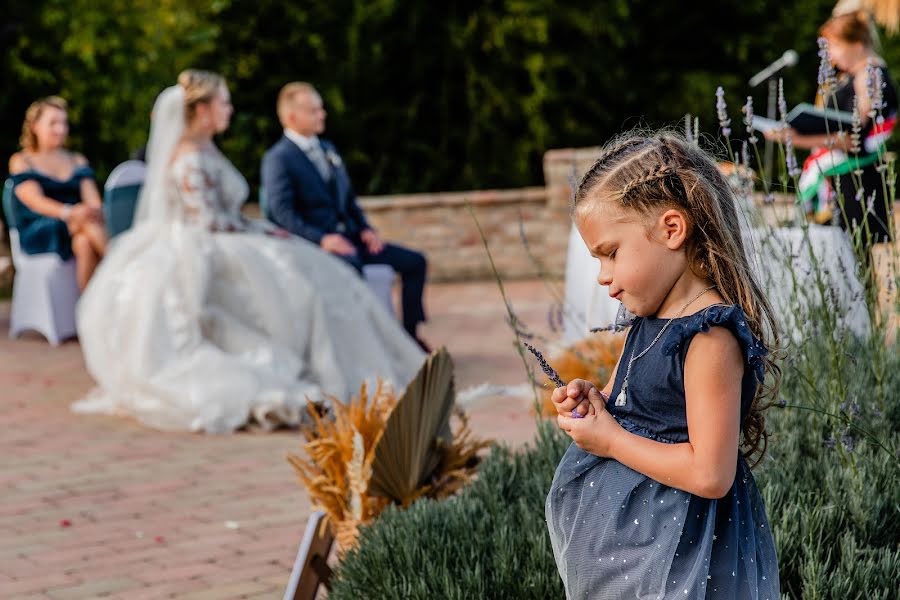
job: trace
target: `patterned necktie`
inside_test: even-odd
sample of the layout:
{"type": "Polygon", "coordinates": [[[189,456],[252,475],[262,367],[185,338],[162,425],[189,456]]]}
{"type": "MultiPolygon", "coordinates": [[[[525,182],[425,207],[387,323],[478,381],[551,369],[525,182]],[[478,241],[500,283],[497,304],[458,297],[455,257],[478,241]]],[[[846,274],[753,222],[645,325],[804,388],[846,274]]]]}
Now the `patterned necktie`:
{"type": "Polygon", "coordinates": [[[319,142],[316,141],[311,144],[307,150],[307,155],[313,163],[323,180],[324,181],[329,181],[331,177],[331,170],[324,152],[319,142]]]}

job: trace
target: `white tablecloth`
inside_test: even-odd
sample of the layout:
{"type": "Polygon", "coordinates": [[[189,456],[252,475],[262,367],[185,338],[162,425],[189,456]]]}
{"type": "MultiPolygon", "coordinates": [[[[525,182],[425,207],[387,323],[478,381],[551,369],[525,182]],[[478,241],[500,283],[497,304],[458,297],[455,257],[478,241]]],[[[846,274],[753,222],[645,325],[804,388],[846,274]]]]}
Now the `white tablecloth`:
{"type": "MultiPolygon", "coordinates": [[[[857,265],[849,238],[845,232],[836,227],[812,225],[808,228],[808,238],[801,227],[755,229],[744,235],[744,241],[759,283],[767,295],[781,323],[784,338],[799,342],[816,327],[824,324],[812,322],[811,311],[822,303],[817,271],[828,292],[825,300],[837,316],[838,328],[845,328],[862,338],[869,335],[870,323],[862,286],[856,274],[857,265]]],[[[609,297],[607,287],[598,285],[599,261],[591,257],[574,225],[570,233],[566,267],[564,327],[565,343],[571,343],[584,337],[590,328],[610,325],[614,322],[620,306],[619,302],[609,297]]]]}

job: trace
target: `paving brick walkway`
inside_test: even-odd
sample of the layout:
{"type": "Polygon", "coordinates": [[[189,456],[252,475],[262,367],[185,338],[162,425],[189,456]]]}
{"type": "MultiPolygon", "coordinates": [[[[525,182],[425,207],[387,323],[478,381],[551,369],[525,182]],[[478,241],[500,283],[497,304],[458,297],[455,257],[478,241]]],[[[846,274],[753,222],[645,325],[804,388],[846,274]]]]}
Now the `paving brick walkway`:
{"type": "MultiPolygon", "coordinates": [[[[36,598],[67,599],[109,597],[134,599],[175,597],[187,599],[278,598],[283,593],[310,508],[309,500],[284,459],[286,451],[298,451],[299,434],[291,431],[211,435],[160,433],[123,418],[74,415],[68,406],[92,387],[76,341],[54,349],[36,336],[13,341],[7,339],[9,302],[0,302],[0,534],[0,598],[36,598]]],[[[505,311],[494,283],[431,285],[426,302],[432,316],[425,335],[435,345],[447,345],[456,362],[458,390],[485,382],[514,385],[524,382],[523,371],[504,320],[505,311]]],[[[518,446],[531,438],[535,427],[527,399],[503,397],[478,400],[469,407],[474,429],[480,434],[518,446]]],[[[543,331],[550,298],[539,281],[509,282],[507,290],[521,318],[543,331]]]]}

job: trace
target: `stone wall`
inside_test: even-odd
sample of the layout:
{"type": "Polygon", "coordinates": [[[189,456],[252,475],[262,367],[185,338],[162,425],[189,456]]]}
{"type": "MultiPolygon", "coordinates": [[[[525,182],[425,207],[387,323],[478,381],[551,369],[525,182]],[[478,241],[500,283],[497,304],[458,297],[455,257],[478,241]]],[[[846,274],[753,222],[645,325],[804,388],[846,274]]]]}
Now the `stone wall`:
{"type": "Polygon", "coordinates": [[[530,259],[522,238],[548,274],[561,278],[564,269],[568,230],[565,206],[559,207],[544,187],[505,190],[365,197],[359,200],[371,223],[385,238],[422,251],[428,256],[430,266],[429,277],[430,281],[455,281],[492,278],[492,271],[481,239],[469,208],[473,211],[485,234],[497,269],[503,278],[523,278],[536,276],[540,266],[530,259]]]}
{"type": "Polygon", "coordinates": [[[361,197],[360,202],[373,225],[388,239],[424,251],[430,260],[430,280],[435,281],[453,281],[492,278],[489,262],[468,207],[471,205],[485,233],[498,270],[503,278],[535,277],[541,267],[549,277],[563,278],[570,225],[568,210],[571,193],[570,180],[578,177],[591,165],[600,148],[551,150],[544,155],[545,186],[504,190],[361,197]],[[523,235],[533,256],[538,257],[538,265],[531,259],[522,242],[523,235]]]}

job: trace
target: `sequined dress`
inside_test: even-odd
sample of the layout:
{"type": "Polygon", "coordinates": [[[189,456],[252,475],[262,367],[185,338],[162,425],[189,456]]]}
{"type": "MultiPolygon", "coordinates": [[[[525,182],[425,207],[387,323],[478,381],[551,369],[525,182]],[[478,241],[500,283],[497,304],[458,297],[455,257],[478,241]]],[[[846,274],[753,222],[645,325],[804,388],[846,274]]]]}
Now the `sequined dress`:
{"type": "MultiPolygon", "coordinates": [[[[777,558],[763,503],[746,461],[738,456],[735,480],[729,492],[721,499],[706,499],[660,483],[617,462],[590,454],[572,444],[558,465],[545,508],[554,555],[569,598],[626,599],[705,598],[771,600],[780,598],[777,558]]],[[[629,380],[627,405],[619,407],[611,400],[606,408],[627,431],[664,443],[689,442],[684,391],[684,361],[692,336],[713,326],[724,326],[734,334],[744,353],[746,367],[742,381],[741,414],[746,415],[763,371],[764,345],[750,333],[743,310],[737,306],[714,305],[689,316],[675,319],[661,338],[644,357],[634,362],[629,380]]],[[[668,319],[636,318],[626,341],[623,357],[647,348],[668,319]]],[[[618,397],[625,369],[619,368],[611,397],[618,397]]]]}

